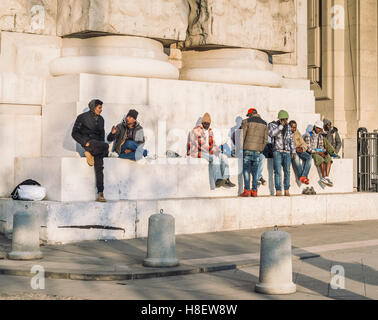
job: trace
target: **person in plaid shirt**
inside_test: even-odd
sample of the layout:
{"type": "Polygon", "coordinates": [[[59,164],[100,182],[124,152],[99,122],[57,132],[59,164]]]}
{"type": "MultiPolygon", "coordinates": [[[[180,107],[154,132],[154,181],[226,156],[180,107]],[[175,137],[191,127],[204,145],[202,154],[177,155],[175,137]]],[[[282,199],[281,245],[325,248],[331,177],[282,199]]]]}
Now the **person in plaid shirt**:
{"type": "Polygon", "coordinates": [[[209,161],[210,172],[215,182],[216,188],[223,187],[235,187],[235,185],[230,181],[228,159],[226,155],[222,153],[219,147],[215,143],[212,129],[210,128],[211,120],[210,116],[207,112],[202,118],[202,123],[194,128],[190,133],[188,137],[187,148],[187,156],[194,158],[204,158],[209,161]]]}
{"type": "MultiPolygon", "coordinates": [[[[327,152],[324,139],[325,139],[322,134],[323,129],[324,125],[323,121],[318,120],[315,124],[313,130],[305,135],[304,139],[308,147],[307,152],[311,154],[314,160],[316,167],[319,167],[321,172],[322,177],[320,181],[323,184],[330,187],[333,187],[333,183],[329,176],[331,168],[333,161],[331,157],[329,152],[327,152]]],[[[333,151],[332,149],[328,151],[333,151]]]]}
{"type": "Polygon", "coordinates": [[[290,171],[291,161],[296,159],[296,149],[294,143],[290,126],[288,125],[288,121],[289,115],[287,111],[281,110],[278,115],[279,121],[275,121],[270,123],[268,127],[269,135],[273,144],[273,155],[274,177],[275,182],[276,196],[282,196],[281,173],[282,167],[284,172],[284,182],[285,196],[290,196],[290,171]]]}

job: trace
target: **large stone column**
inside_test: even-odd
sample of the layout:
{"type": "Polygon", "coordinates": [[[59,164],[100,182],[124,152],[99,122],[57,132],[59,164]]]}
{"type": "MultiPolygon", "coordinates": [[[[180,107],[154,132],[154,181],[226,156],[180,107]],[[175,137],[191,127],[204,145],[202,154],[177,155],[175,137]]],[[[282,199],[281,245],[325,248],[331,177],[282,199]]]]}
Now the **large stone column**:
{"type": "Polygon", "coordinates": [[[62,50],[62,56],[54,61],[50,64],[50,71],[53,76],[58,76],[85,73],[105,75],[120,76],[155,78],[178,79],[179,73],[177,68],[168,62],[168,56],[164,53],[163,46],[160,42],[151,39],[138,37],[116,36],[106,36],[83,39],[63,39],[62,50]]]}
{"type": "Polygon", "coordinates": [[[296,31],[296,21],[294,0],[259,0],[249,1],[227,0],[189,0],[190,13],[189,18],[189,25],[186,40],[183,46],[183,50],[209,50],[205,52],[192,52],[183,54],[183,68],[180,79],[191,80],[256,85],[274,87],[281,87],[281,77],[274,72],[267,53],[289,53],[295,51],[296,31]]]}

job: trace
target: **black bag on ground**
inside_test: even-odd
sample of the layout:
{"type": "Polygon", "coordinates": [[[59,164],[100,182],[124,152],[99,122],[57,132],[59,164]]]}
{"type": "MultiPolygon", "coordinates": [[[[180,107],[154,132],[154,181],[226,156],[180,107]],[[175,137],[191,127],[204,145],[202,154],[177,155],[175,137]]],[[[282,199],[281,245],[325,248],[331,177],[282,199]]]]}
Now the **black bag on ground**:
{"type": "Polygon", "coordinates": [[[13,191],[11,194],[12,199],[15,200],[19,200],[18,191],[19,186],[24,185],[34,185],[41,186],[37,181],[30,179],[24,181],[18,185],[17,186],[13,191]]]}

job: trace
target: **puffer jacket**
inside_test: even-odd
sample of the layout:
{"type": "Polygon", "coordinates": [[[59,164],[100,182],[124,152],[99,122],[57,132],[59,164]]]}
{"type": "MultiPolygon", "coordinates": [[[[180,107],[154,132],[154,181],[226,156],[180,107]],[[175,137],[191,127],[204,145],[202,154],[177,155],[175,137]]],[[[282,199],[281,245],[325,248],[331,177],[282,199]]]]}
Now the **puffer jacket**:
{"type": "Polygon", "coordinates": [[[262,152],[267,144],[268,138],[268,130],[267,123],[262,119],[261,119],[260,115],[255,115],[245,120],[243,120],[241,128],[243,133],[242,148],[244,150],[255,151],[262,152]]]}
{"type": "MultiPolygon", "coordinates": [[[[115,140],[115,145],[114,143],[113,150],[115,150],[119,155],[121,152],[121,148],[125,141],[126,141],[127,137],[128,130],[130,130],[124,121],[123,121],[116,126],[117,131],[114,135],[110,132],[107,137],[107,141],[111,142],[115,140]]],[[[138,121],[137,123],[136,121],[133,133],[132,140],[138,144],[139,145],[143,145],[145,142],[144,132],[143,128],[138,121]]]]}
{"type": "Polygon", "coordinates": [[[91,140],[104,141],[105,137],[104,120],[102,116],[96,116],[92,111],[88,111],[78,116],[73,127],[71,136],[72,135],[73,139],[77,142],[84,148],[87,143],[91,140]]]}

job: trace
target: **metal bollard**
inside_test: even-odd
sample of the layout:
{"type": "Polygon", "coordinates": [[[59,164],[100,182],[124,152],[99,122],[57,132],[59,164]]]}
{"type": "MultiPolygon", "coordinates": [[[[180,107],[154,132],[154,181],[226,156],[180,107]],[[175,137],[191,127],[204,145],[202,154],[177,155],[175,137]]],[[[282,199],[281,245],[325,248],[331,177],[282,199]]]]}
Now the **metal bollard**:
{"type": "Polygon", "coordinates": [[[263,234],[261,238],[260,265],[259,283],[255,286],[255,291],[259,293],[272,295],[291,294],[296,292],[296,286],[292,281],[292,262],[291,237],[288,233],[280,231],[275,227],[275,231],[270,231],[263,234]]]}
{"type": "Polygon", "coordinates": [[[39,222],[38,215],[24,211],[15,213],[13,220],[12,252],[8,253],[8,259],[15,260],[32,260],[41,259],[43,256],[40,251],[39,232],[39,222]]]}
{"type": "Polygon", "coordinates": [[[147,267],[173,267],[179,265],[179,261],[176,257],[175,236],[175,221],[174,217],[168,214],[164,214],[162,209],[159,214],[152,215],[149,219],[147,250],[147,256],[144,260],[143,265],[147,267]]]}

